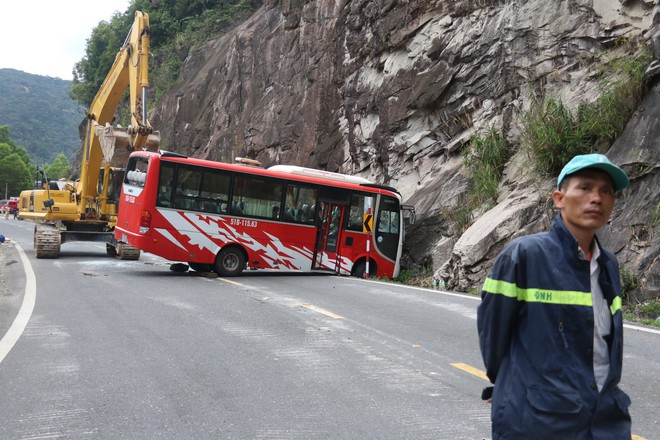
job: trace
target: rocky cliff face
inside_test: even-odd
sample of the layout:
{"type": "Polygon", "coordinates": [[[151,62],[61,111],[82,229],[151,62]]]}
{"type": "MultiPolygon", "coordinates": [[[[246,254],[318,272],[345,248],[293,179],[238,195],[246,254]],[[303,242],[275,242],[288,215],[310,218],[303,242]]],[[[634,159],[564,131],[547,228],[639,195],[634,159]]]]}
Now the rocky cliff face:
{"type": "MultiPolygon", "coordinates": [[[[660,8],[658,1],[628,0],[432,1],[315,0],[304,2],[284,0],[267,2],[256,14],[225,37],[212,41],[190,54],[182,69],[179,86],[164,99],[152,116],[152,124],[162,131],[164,148],[202,158],[231,162],[235,156],[249,156],[266,164],[287,163],[355,174],[399,188],[407,203],[416,205],[419,223],[408,232],[407,264],[424,264],[445,281],[448,288],[463,290],[479,288],[495,256],[512,237],[545,229],[554,215],[549,200],[554,181],[531,174],[526,153],[521,148],[510,160],[501,183],[497,205],[480,215],[466,231],[459,230],[445,215],[460,206],[469,178],[459,152],[477,131],[490,126],[503,130],[512,146],[520,146],[517,119],[533,97],[554,94],[571,107],[595,100],[602,91],[593,64],[626,48],[620,43],[643,40],[651,43],[656,59],[660,58],[660,8]]],[[[605,244],[616,252],[621,264],[638,275],[643,294],[660,296],[658,156],[660,89],[650,73],[650,93],[608,155],[633,175],[631,187],[624,191],[610,225],[601,234],[605,244]]]]}

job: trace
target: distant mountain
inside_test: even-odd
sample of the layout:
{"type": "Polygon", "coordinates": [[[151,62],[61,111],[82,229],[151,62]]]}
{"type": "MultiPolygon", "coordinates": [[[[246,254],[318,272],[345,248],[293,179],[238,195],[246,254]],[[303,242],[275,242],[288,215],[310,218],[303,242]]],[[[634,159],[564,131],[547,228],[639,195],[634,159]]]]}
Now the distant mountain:
{"type": "Polygon", "coordinates": [[[81,142],[78,133],[78,126],[84,117],[84,109],[68,96],[73,82],[57,78],[35,75],[12,69],[0,69],[0,125],[9,125],[11,138],[28,151],[33,161],[37,163],[51,162],[60,151],[70,159],[78,152],[81,142]]]}

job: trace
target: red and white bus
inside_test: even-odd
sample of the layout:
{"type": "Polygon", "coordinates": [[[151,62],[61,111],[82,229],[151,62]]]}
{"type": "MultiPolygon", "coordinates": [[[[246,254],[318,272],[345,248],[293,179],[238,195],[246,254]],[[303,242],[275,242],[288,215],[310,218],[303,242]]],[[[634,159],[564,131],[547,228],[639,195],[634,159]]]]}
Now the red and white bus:
{"type": "Polygon", "coordinates": [[[188,263],[193,270],[214,271],[222,276],[236,276],[246,269],[273,269],[303,271],[327,271],[344,275],[398,277],[403,238],[404,216],[412,221],[414,213],[411,207],[404,207],[398,192],[392,188],[371,183],[364,178],[293,166],[277,165],[267,169],[243,164],[230,164],[191,158],[174,153],[141,151],[131,153],[124,178],[115,233],[116,240],[170,260],[188,263]]]}

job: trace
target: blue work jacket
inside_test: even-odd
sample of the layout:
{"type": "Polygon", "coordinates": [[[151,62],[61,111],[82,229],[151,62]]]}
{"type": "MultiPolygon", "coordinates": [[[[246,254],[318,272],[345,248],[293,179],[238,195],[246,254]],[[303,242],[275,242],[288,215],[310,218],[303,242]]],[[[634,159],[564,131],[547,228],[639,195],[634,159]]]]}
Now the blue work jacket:
{"type": "Polygon", "coordinates": [[[498,257],[484,284],[481,303],[478,308],[478,329],[480,346],[488,377],[494,385],[492,404],[492,439],[631,439],[631,423],[628,408],[631,400],[618,386],[622,373],[623,324],[618,263],[614,255],[601,247],[599,283],[610,308],[612,319],[611,333],[607,339],[609,351],[609,373],[601,391],[597,387],[593,367],[594,319],[590,281],[590,263],[579,256],[577,242],[557,215],[550,231],[519,238],[510,243],[498,257]]]}

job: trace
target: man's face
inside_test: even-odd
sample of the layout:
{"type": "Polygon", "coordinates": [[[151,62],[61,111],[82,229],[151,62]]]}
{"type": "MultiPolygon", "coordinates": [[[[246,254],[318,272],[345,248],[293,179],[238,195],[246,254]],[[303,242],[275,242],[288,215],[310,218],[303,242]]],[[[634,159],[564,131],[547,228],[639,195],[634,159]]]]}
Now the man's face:
{"type": "Polygon", "coordinates": [[[562,217],[569,230],[575,229],[585,232],[594,232],[607,223],[614,207],[615,199],[614,183],[607,173],[594,169],[587,169],[571,175],[563,182],[562,189],[557,191],[553,195],[553,199],[557,207],[562,210],[562,217]]]}

